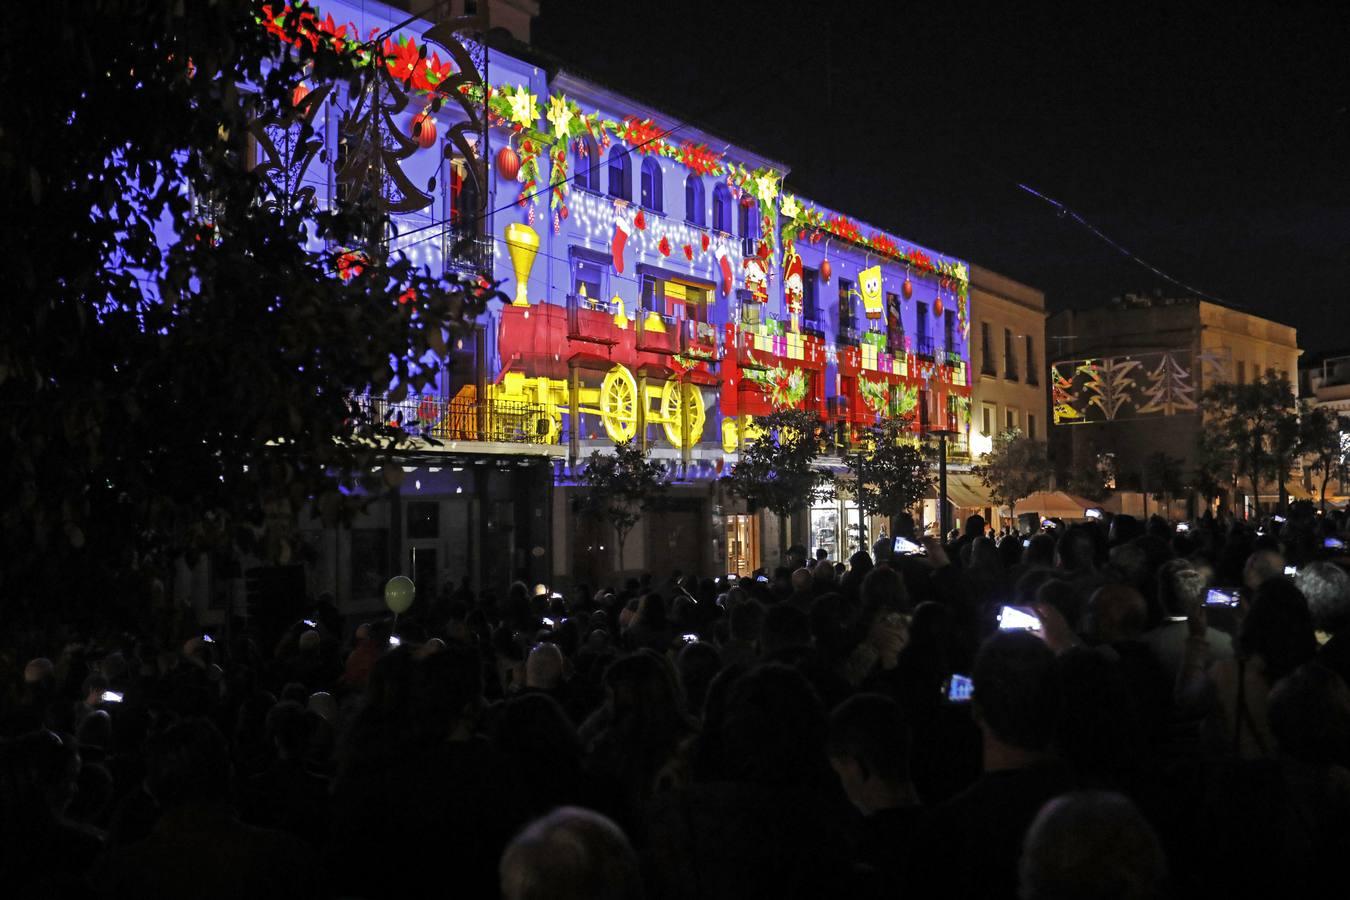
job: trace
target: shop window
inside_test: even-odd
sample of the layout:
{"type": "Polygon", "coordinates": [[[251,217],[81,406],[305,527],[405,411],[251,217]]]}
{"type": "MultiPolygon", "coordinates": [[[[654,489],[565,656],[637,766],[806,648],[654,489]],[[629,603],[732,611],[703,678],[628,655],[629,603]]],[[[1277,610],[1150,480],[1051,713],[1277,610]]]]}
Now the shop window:
{"type": "Polygon", "coordinates": [[[694,173],[686,177],[685,188],[685,201],[686,205],[685,218],[687,223],[703,228],[706,224],[705,201],[705,193],[702,178],[694,173]]]}

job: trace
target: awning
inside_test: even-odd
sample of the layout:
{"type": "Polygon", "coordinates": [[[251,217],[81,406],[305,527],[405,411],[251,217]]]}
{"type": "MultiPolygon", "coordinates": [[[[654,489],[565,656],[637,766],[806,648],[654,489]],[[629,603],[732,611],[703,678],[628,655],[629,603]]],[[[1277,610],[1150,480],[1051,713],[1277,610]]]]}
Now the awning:
{"type": "MultiPolygon", "coordinates": [[[[960,472],[953,473],[949,472],[947,482],[947,498],[957,509],[981,509],[993,505],[987,489],[978,477],[972,473],[960,472]]],[[[935,500],[938,496],[938,487],[935,481],[932,495],[935,500]]]]}
{"type": "Polygon", "coordinates": [[[1038,512],[1042,517],[1072,519],[1084,518],[1086,509],[1096,507],[1101,504],[1061,491],[1041,491],[1032,493],[1016,502],[1016,511],[1020,514],[1024,512],[1038,512]]]}

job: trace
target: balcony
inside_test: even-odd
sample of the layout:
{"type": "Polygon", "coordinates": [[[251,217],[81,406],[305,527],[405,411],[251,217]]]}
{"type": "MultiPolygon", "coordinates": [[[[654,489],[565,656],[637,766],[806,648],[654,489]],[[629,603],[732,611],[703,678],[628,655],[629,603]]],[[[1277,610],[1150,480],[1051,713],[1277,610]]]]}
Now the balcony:
{"type": "Polygon", "coordinates": [[[914,342],[914,351],[917,356],[924,358],[933,359],[935,355],[935,346],[932,337],[921,335],[914,342]]]}
{"type": "Polygon", "coordinates": [[[716,327],[709,323],[687,319],[680,322],[681,352],[687,355],[701,359],[716,360],[719,356],[719,352],[716,327]]]}
{"type": "Polygon", "coordinates": [[[385,395],[360,395],[352,398],[352,403],[374,422],[400,428],[411,436],[435,441],[476,441],[536,445],[556,443],[555,425],[551,411],[542,404],[494,399],[480,400],[470,398],[448,399],[430,397],[414,398],[393,402],[385,395]]]}
{"type": "Polygon", "coordinates": [[[651,310],[639,309],[635,314],[636,349],[641,352],[648,352],[669,355],[674,355],[680,352],[681,336],[678,323],[674,318],[651,310]]]}
{"type": "Polygon", "coordinates": [[[442,252],[446,272],[465,272],[484,276],[491,279],[493,275],[493,246],[491,240],[482,236],[472,229],[454,228],[446,228],[442,234],[442,252]]]}
{"type": "Polygon", "coordinates": [[[610,346],[617,344],[615,335],[614,318],[617,312],[617,304],[597,298],[568,294],[567,299],[568,338],[572,340],[595,343],[610,346]]]}

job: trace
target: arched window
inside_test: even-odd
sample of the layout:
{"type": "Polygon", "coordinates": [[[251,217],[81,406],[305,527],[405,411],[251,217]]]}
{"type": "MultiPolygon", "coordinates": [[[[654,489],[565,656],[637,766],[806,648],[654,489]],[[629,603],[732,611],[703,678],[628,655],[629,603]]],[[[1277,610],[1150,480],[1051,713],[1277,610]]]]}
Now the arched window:
{"type": "Polygon", "coordinates": [[[620,199],[632,201],[631,171],[631,163],[627,150],[619,146],[613,146],[610,151],[608,165],[608,192],[610,196],[620,199]]]}
{"type": "Polygon", "coordinates": [[[686,222],[701,227],[706,226],[705,199],[704,187],[700,175],[690,173],[685,181],[686,222]]]}
{"type": "Polygon", "coordinates": [[[648,156],[643,160],[641,168],[641,205],[646,209],[658,212],[663,212],[663,186],[662,171],[659,163],[654,157],[648,156]]]}
{"type": "Polygon", "coordinates": [[[732,202],[728,188],[724,183],[720,183],[715,187],[713,199],[713,230],[725,233],[730,233],[732,225],[732,202]]]}
{"type": "Polygon", "coordinates": [[[600,171],[602,167],[602,162],[595,140],[586,133],[575,141],[575,176],[574,183],[576,187],[594,191],[598,193],[600,189],[600,171]]]}
{"type": "Polygon", "coordinates": [[[758,221],[756,213],[756,203],[752,200],[743,199],[738,206],[738,234],[743,239],[753,239],[758,237],[758,221]]]}

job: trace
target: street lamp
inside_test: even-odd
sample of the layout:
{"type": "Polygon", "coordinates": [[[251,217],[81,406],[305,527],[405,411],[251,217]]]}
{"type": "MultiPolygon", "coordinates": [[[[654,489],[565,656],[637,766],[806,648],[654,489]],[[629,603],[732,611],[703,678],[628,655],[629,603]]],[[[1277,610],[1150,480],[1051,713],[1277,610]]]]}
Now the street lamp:
{"type": "Polygon", "coordinates": [[[948,503],[947,458],[947,438],[957,436],[962,432],[952,429],[932,429],[927,433],[931,436],[936,436],[939,440],[939,540],[944,541],[952,526],[950,509],[948,503]]]}

